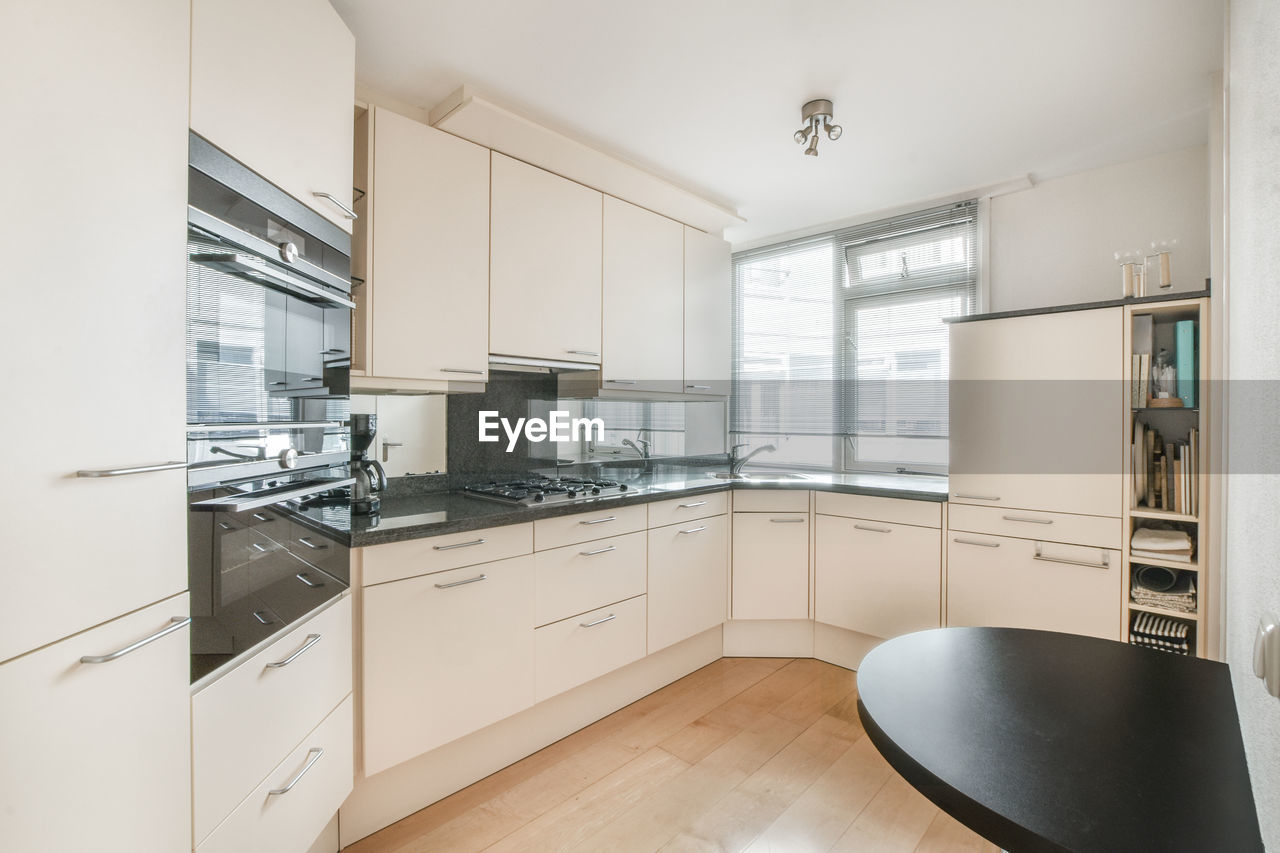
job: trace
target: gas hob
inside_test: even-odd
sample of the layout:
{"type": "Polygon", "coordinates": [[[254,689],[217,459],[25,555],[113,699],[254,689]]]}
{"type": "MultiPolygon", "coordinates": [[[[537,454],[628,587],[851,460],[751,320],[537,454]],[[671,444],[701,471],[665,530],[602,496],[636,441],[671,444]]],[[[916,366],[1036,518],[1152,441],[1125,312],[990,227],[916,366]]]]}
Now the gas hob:
{"type": "Polygon", "coordinates": [[[512,505],[536,506],[622,495],[628,490],[628,486],[611,480],[573,477],[556,478],[533,477],[519,480],[466,485],[463,490],[466,495],[512,505]]]}

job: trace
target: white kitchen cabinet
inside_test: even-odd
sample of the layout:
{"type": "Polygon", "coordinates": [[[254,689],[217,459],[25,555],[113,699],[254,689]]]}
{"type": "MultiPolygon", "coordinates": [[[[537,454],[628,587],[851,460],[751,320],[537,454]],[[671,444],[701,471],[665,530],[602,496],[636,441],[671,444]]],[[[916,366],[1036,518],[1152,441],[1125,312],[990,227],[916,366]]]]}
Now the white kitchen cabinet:
{"type": "Polygon", "coordinates": [[[888,638],[941,625],[941,530],[874,520],[817,515],[815,523],[815,621],[882,638],[888,638]]]}
{"type": "Polygon", "coordinates": [[[735,512],[733,516],[732,599],[732,618],[736,620],[809,619],[809,516],[807,512],[735,512]]]}
{"type": "MultiPolygon", "coordinates": [[[[684,225],[613,197],[604,197],[603,223],[603,318],[602,389],[681,393],[683,372],[684,225]]],[[[720,306],[727,318],[728,300],[720,306]]]]}
{"type": "Polygon", "coordinates": [[[1120,517],[1122,510],[1123,473],[1128,469],[1124,428],[1126,399],[1123,378],[1123,316],[1121,307],[955,323],[950,328],[950,501],[957,503],[1101,516],[1120,517]]]}
{"type": "MultiPolygon", "coordinates": [[[[352,163],[355,39],[327,0],[273,0],[269,4],[250,0],[193,0],[191,5],[190,124],[192,130],[350,233],[353,219],[341,208],[352,206],[352,163]],[[316,195],[328,192],[333,200],[316,195]]],[[[152,41],[160,38],[154,31],[144,30],[152,41]]]]}
{"type": "Polygon", "coordinates": [[[523,710],[534,703],[534,557],[524,556],[369,587],[364,590],[363,637],[363,741],[365,773],[371,775],[523,710]]]}
{"type": "Polygon", "coordinates": [[[624,535],[551,550],[539,551],[535,554],[536,586],[536,624],[540,626],[605,605],[644,594],[646,587],[646,534],[641,531],[624,535]]]}
{"type": "Polygon", "coordinates": [[[599,363],[601,355],[602,256],[602,193],[493,151],[492,166],[490,281],[490,354],[547,360],[599,363]]]}
{"type": "Polygon", "coordinates": [[[649,530],[648,594],[648,653],[652,653],[723,623],[726,617],[729,536],[727,515],[717,515],[649,530]]]}
{"type": "Polygon", "coordinates": [[[947,625],[952,626],[993,626],[1031,628],[1095,636],[1119,641],[1122,618],[1122,576],[1121,553],[1115,550],[989,535],[949,531],[947,537],[947,625]]]}
{"type": "Polygon", "coordinates": [[[538,628],[533,634],[536,660],[536,696],[538,703],[642,658],[646,652],[646,596],[642,595],[538,628]]]}
{"type": "Polygon", "coordinates": [[[684,389],[686,393],[728,395],[730,384],[731,341],[731,269],[729,244],[717,236],[684,226],[684,389]]]}
{"type": "MultiPolygon", "coordinates": [[[[164,0],[127,0],[99,4],[53,0],[6,7],[1,105],[12,126],[4,141],[9,191],[24,202],[3,207],[0,224],[6,240],[6,301],[0,325],[9,353],[5,374],[11,413],[0,430],[7,447],[28,447],[38,432],[39,448],[10,454],[9,483],[0,504],[11,534],[5,537],[5,594],[0,605],[0,662],[181,592],[187,588],[184,398],[185,228],[187,186],[188,5],[164,0]],[[77,478],[77,470],[131,469],[174,462],[169,469],[109,477],[77,478]]],[[[99,804],[132,815],[131,791],[101,787],[99,804]]],[[[97,744],[87,740],[78,758],[85,767],[97,765],[97,744]]],[[[76,832],[59,816],[49,831],[76,832]]],[[[62,712],[50,698],[39,713],[62,712]]]]}
{"type": "Polygon", "coordinates": [[[360,346],[353,354],[353,388],[382,388],[389,386],[404,390],[444,390],[446,382],[484,382],[488,374],[489,305],[489,238],[490,150],[382,108],[372,107],[357,120],[358,151],[355,182],[367,193],[358,206],[364,217],[355,224],[360,237],[353,244],[353,267],[363,271],[354,321],[360,346]]]}
{"type": "Polygon", "coordinates": [[[188,617],[188,599],[184,593],[0,665],[0,747],[4,768],[0,776],[0,837],[6,850],[52,853],[170,853],[191,848],[189,685],[189,627],[172,619],[188,617]],[[84,663],[83,656],[107,656],[169,629],[173,630],[111,661],[84,663]]]}

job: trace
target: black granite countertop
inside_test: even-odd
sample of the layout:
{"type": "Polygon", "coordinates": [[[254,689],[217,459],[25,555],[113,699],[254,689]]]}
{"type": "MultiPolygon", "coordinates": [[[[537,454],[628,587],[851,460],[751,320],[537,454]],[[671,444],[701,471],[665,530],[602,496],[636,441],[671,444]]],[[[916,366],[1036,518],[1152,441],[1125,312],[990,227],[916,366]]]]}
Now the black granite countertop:
{"type": "MultiPolygon", "coordinates": [[[[946,477],[891,474],[852,474],[806,473],[798,480],[729,481],[711,476],[715,471],[692,468],[656,465],[654,472],[637,474],[625,480],[629,491],[622,495],[533,507],[508,505],[468,496],[455,491],[383,496],[381,513],[376,517],[350,516],[345,508],[295,509],[298,519],[354,548],[519,523],[591,511],[602,504],[623,506],[733,489],[792,489],[829,491],[884,497],[942,502],[948,497],[946,477]]],[[[754,471],[753,476],[768,477],[769,471],[754,471]]]]}

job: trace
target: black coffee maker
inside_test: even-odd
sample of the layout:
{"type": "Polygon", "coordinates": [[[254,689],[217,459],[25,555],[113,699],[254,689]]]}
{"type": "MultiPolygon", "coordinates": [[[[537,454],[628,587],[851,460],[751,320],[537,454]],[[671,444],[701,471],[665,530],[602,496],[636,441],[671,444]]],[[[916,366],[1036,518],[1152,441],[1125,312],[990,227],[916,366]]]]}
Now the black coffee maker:
{"type": "Polygon", "coordinates": [[[352,490],[351,510],[354,515],[376,515],[380,510],[380,493],[387,488],[387,478],[381,465],[375,458],[371,458],[368,452],[373,443],[377,428],[376,415],[368,414],[352,414],[350,418],[352,451],[351,473],[355,480],[352,490]]]}

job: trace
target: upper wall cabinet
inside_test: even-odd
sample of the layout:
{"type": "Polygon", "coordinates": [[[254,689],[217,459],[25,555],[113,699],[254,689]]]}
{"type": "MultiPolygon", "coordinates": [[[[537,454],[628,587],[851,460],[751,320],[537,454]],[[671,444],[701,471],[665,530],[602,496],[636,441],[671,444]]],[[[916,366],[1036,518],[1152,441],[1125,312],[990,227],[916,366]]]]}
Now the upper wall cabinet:
{"type": "Polygon", "coordinates": [[[602,193],[493,151],[492,155],[490,309],[490,353],[530,359],[599,363],[601,351],[602,237],[602,193]]]}
{"type": "Polygon", "coordinates": [[[489,230],[490,150],[381,108],[372,107],[356,120],[356,185],[366,193],[356,205],[361,214],[353,240],[353,274],[363,282],[357,282],[352,389],[411,391],[471,390],[461,384],[487,380],[489,325],[489,230]]]}
{"type": "Polygon", "coordinates": [[[730,384],[731,341],[731,273],[729,244],[716,236],[684,226],[684,303],[683,308],[684,364],[683,377],[685,394],[728,395],[730,384]]]}
{"type": "Polygon", "coordinates": [[[679,223],[613,197],[604,197],[603,260],[603,353],[601,387],[607,390],[681,392],[683,368],[684,227],[679,223]]]}
{"type": "Polygon", "coordinates": [[[351,178],[355,43],[352,34],[326,0],[192,0],[190,128],[349,232],[353,226],[351,178]]]}

